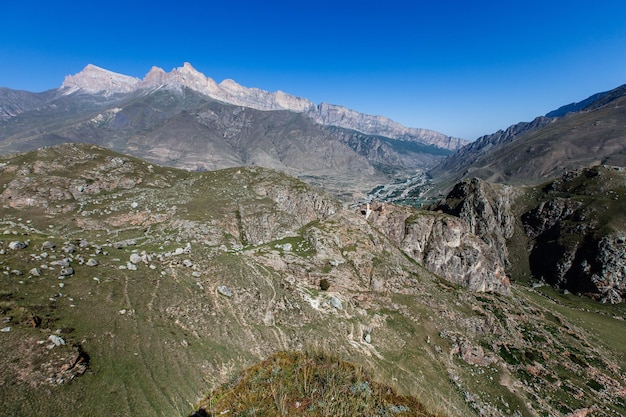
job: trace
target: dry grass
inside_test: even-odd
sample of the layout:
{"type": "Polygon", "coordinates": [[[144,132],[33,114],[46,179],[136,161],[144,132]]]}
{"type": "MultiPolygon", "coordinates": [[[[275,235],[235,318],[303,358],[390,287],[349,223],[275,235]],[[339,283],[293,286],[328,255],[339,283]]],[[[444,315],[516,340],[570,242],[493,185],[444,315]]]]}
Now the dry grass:
{"type": "Polygon", "coordinates": [[[400,395],[391,387],[374,382],[364,369],[330,354],[319,352],[301,352],[287,351],[274,354],[265,360],[243,371],[230,382],[221,386],[209,394],[199,405],[209,415],[247,416],[251,415],[262,416],[344,416],[367,415],[390,416],[435,416],[426,410],[422,403],[413,397],[400,395]]]}

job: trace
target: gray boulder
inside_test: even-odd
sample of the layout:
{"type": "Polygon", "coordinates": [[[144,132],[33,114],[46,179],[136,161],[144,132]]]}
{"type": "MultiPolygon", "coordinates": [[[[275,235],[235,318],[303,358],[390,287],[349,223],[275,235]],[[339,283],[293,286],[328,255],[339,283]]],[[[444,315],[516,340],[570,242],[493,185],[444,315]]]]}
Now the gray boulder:
{"type": "Polygon", "coordinates": [[[12,250],[18,250],[25,249],[28,245],[27,243],[19,241],[13,241],[9,243],[8,247],[12,250]]]}
{"type": "Polygon", "coordinates": [[[233,294],[230,288],[226,286],[222,285],[217,287],[217,291],[221,294],[229,298],[233,296],[233,294]]]}

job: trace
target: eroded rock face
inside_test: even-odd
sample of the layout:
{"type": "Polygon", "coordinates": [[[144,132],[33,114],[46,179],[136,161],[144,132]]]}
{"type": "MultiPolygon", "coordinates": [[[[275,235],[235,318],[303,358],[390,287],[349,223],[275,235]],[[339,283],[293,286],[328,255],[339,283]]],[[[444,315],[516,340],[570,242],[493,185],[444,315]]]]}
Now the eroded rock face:
{"type": "Polygon", "coordinates": [[[626,297],[626,234],[622,233],[617,233],[605,236],[598,242],[595,262],[598,266],[590,278],[591,282],[596,286],[601,296],[602,302],[618,303],[623,302],[626,297]]]}
{"type": "Polygon", "coordinates": [[[562,177],[546,184],[541,188],[525,189],[493,184],[477,179],[465,180],[457,184],[445,199],[430,208],[453,215],[464,221],[471,232],[477,235],[496,253],[501,265],[507,268],[511,267],[507,245],[513,237],[516,223],[526,236],[527,251],[522,257],[528,256],[530,271],[534,279],[546,282],[560,289],[587,295],[603,302],[618,303],[624,301],[626,290],[624,243],[626,234],[620,227],[624,207],[621,196],[624,188],[625,178],[620,168],[601,166],[581,170],[566,172],[562,177]],[[521,196],[526,197],[518,201],[516,209],[516,199],[521,196]]]}
{"type": "Polygon", "coordinates": [[[474,291],[493,292],[508,294],[510,290],[510,283],[505,273],[497,252],[470,231],[470,227],[462,220],[446,214],[414,210],[404,207],[382,204],[375,204],[368,220],[382,231],[406,253],[428,269],[452,282],[465,286],[474,291]]]}
{"type": "Polygon", "coordinates": [[[512,186],[493,185],[477,178],[473,178],[458,183],[449,194],[445,200],[435,206],[433,210],[439,210],[462,219],[467,223],[470,232],[478,236],[495,251],[501,264],[505,267],[509,267],[508,251],[506,242],[514,233],[515,217],[512,210],[512,205],[517,194],[512,186]]]}

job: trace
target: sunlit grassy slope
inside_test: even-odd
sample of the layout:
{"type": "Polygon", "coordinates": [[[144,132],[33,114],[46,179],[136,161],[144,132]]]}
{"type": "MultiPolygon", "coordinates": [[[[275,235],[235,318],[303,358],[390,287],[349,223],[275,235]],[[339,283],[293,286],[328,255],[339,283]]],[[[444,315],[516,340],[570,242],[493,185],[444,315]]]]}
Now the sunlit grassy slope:
{"type": "MultiPolygon", "coordinates": [[[[514,287],[512,297],[473,293],[431,274],[396,247],[357,212],[343,208],[325,194],[278,172],[255,168],[196,173],[163,168],[94,147],[78,145],[47,149],[2,159],[0,238],[0,328],[11,328],[0,333],[0,416],[36,415],[128,416],[132,415],[181,416],[193,412],[210,392],[218,387],[235,387],[242,370],[269,357],[284,371],[318,360],[298,353],[270,356],[279,351],[329,351],[336,365],[357,378],[339,390],[360,389],[366,381],[374,394],[376,382],[392,386],[397,396],[385,406],[414,407],[398,398],[413,395],[430,412],[445,416],[566,414],[582,408],[593,408],[595,415],[624,415],[624,307],[578,303],[578,298],[514,287]],[[62,369],[72,352],[83,351],[89,366],[83,375],[72,377],[62,369]],[[74,274],[62,276],[61,260],[68,259],[74,274]],[[50,335],[62,337],[66,346],[51,346],[50,335]],[[25,249],[9,249],[15,240],[29,244],[25,249]],[[360,379],[359,368],[367,369],[373,380],[360,379]],[[325,292],[319,286],[323,278],[331,284],[325,292]],[[372,281],[382,282],[382,288],[372,289],[372,281]],[[354,363],[354,369],[338,360],[354,363]]],[[[299,402],[330,404],[326,398],[304,395],[314,387],[308,383],[284,387],[303,391],[299,402]]],[[[280,390],[267,399],[290,413],[296,403],[280,402],[280,390]]],[[[322,364],[320,370],[333,379],[333,366],[322,364]]],[[[262,368],[256,368],[260,379],[269,377],[262,368]]],[[[361,406],[346,397],[345,407],[361,406]]]]}

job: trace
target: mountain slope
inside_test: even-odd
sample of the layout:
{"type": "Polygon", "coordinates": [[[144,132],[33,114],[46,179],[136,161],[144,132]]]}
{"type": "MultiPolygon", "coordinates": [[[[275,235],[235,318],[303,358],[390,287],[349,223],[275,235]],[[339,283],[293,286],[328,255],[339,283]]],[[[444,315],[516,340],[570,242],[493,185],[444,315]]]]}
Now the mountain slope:
{"type": "Polygon", "coordinates": [[[535,184],[559,176],[566,171],[599,164],[626,166],[626,86],[622,86],[609,92],[596,95],[582,102],[584,106],[577,111],[568,113],[558,118],[540,117],[531,123],[521,123],[506,130],[481,138],[447,158],[429,172],[435,181],[441,184],[437,189],[444,189],[451,186],[462,178],[477,177],[493,182],[516,184],[535,184]]]}
{"type": "Polygon", "coordinates": [[[388,204],[349,210],[320,190],[279,172],[255,167],[196,173],[163,167],[93,146],[77,144],[54,147],[1,158],[1,187],[0,304],[2,361],[0,368],[0,415],[186,415],[208,394],[247,367],[279,351],[322,349],[373,371],[375,380],[394,386],[399,394],[416,396],[432,412],[450,416],[563,414],[588,411],[603,416],[620,416],[626,411],[624,368],[623,306],[592,305],[581,299],[511,284],[501,275],[495,254],[456,217],[388,204]],[[491,284],[497,292],[482,292],[491,284]]]}

